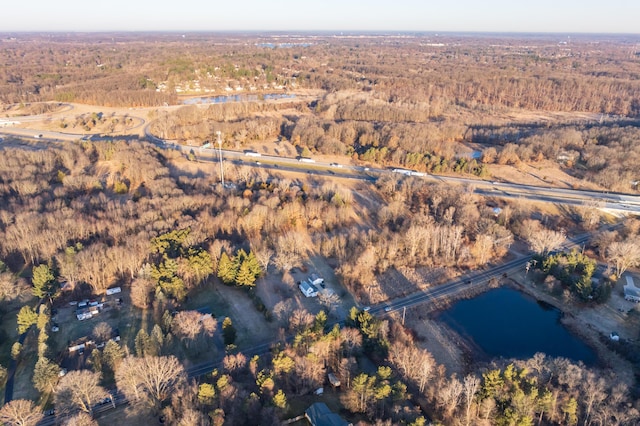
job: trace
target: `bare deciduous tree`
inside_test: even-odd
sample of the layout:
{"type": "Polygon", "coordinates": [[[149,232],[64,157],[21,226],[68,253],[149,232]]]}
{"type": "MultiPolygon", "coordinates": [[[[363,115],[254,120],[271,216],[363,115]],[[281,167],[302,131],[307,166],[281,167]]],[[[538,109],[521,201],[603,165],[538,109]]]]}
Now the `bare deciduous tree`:
{"type": "Polygon", "coordinates": [[[634,240],[621,242],[614,242],[610,244],[606,251],[607,261],[615,266],[615,276],[619,277],[630,267],[640,264],[640,244],[634,240]]]}
{"type": "Polygon", "coordinates": [[[131,284],[131,300],[134,305],[139,308],[144,309],[150,306],[150,305],[153,300],[153,292],[155,288],[155,284],[152,279],[144,278],[138,278],[133,280],[131,284]]]}
{"type": "Polygon", "coordinates": [[[351,327],[347,327],[342,329],[340,333],[340,337],[346,353],[346,358],[350,358],[355,351],[362,346],[363,339],[361,334],[358,329],[351,327]]]}
{"type": "Polygon", "coordinates": [[[329,310],[329,312],[333,311],[340,302],[341,300],[339,296],[334,292],[326,289],[322,289],[318,294],[318,301],[329,310]]]}
{"type": "Polygon", "coordinates": [[[17,278],[12,274],[8,272],[2,272],[0,275],[0,301],[10,301],[18,300],[23,301],[27,299],[31,296],[31,288],[23,278],[17,278]]]}
{"type": "Polygon", "coordinates": [[[421,393],[424,392],[426,385],[436,366],[435,361],[429,352],[416,346],[412,343],[407,344],[396,344],[391,346],[389,350],[389,359],[403,375],[417,384],[421,393]]]}
{"type": "Polygon", "coordinates": [[[14,400],[9,402],[0,408],[0,423],[9,426],[35,426],[43,417],[42,413],[37,408],[32,401],[25,400],[19,399],[21,400],[14,400]]]}
{"type": "Polygon", "coordinates": [[[436,403],[443,411],[444,418],[451,420],[460,403],[460,400],[464,391],[463,385],[454,375],[440,390],[436,395],[437,399],[436,403]]]}
{"type": "Polygon", "coordinates": [[[55,398],[56,407],[64,411],[69,411],[75,408],[85,412],[91,414],[93,406],[99,401],[109,396],[108,392],[99,385],[100,379],[100,374],[86,370],[78,370],[67,373],[60,381],[56,389],[55,398]]]}
{"type": "Polygon", "coordinates": [[[480,380],[474,375],[467,375],[463,382],[464,395],[465,405],[465,415],[466,425],[469,426],[471,423],[471,410],[475,397],[480,385],[480,380]]]}
{"type": "Polygon", "coordinates": [[[247,359],[245,355],[241,353],[236,354],[232,354],[226,355],[223,359],[223,367],[225,371],[231,374],[237,371],[244,369],[247,365],[247,359]]]}
{"type": "Polygon", "coordinates": [[[176,314],[172,323],[172,333],[184,340],[191,340],[195,339],[202,329],[202,325],[200,320],[202,315],[196,311],[183,311],[176,314]]]}
{"type": "Polygon", "coordinates": [[[293,311],[293,312],[289,320],[289,328],[293,331],[301,331],[307,328],[312,324],[314,320],[314,316],[304,309],[297,309],[293,311]]]}
{"type": "Polygon", "coordinates": [[[64,426],[98,426],[98,422],[86,413],[82,412],[77,414],[65,421],[64,426]]]}
{"type": "Polygon", "coordinates": [[[99,322],[94,328],[92,334],[96,342],[106,342],[111,339],[113,331],[112,327],[108,323],[104,322],[99,322]]]}
{"type": "Polygon", "coordinates": [[[526,220],[522,223],[524,236],[534,252],[544,255],[560,247],[566,239],[566,234],[562,231],[556,231],[548,229],[541,225],[539,221],[533,220],[526,220]]]}
{"type": "Polygon", "coordinates": [[[119,389],[122,390],[129,399],[135,401],[147,401],[157,406],[170,397],[172,391],[186,380],[186,375],[182,365],[175,356],[159,357],[148,356],[143,358],[129,357],[125,358],[116,371],[116,381],[119,389]]]}

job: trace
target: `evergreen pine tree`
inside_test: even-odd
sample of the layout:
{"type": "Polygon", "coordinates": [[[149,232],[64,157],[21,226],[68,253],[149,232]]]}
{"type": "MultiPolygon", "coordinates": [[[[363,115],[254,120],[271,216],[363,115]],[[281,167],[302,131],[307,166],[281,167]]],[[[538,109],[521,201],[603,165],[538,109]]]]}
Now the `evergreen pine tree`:
{"type": "Polygon", "coordinates": [[[274,396],[272,401],[275,406],[281,409],[283,409],[286,407],[287,403],[286,395],[284,393],[280,388],[278,391],[274,396]]]}
{"type": "Polygon", "coordinates": [[[236,338],[236,331],[233,325],[232,320],[228,317],[226,317],[223,322],[222,326],[223,332],[223,339],[226,346],[230,345],[234,343],[236,338]]]}
{"type": "Polygon", "coordinates": [[[235,278],[236,285],[241,286],[248,286],[250,287],[255,285],[256,277],[252,273],[248,262],[245,258],[245,261],[241,264],[239,269],[235,278]]]}
{"type": "Polygon", "coordinates": [[[35,366],[32,380],[35,388],[42,393],[47,392],[53,393],[55,390],[55,386],[58,380],[60,369],[58,366],[45,357],[40,357],[36,363],[35,366]]]}
{"type": "Polygon", "coordinates": [[[36,324],[38,319],[38,315],[31,307],[27,306],[23,306],[18,313],[17,317],[18,331],[21,334],[25,333],[31,326],[36,324]]]}
{"type": "Polygon", "coordinates": [[[149,355],[154,356],[161,356],[162,350],[164,343],[164,335],[160,326],[157,324],[155,324],[151,332],[150,339],[149,355]]]}
{"type": "Polygon", "coordinates": [[[33,268],[32,273],[32,281],[33,287],[32,291],[34,296],[39,298],[43,298],[49,296],[53,293],[54,289],[55,277],[49,266],[45,265],[40,265],[33,268]]]}
{"type": "Polygon", "coordinates": [[[105,364],[107,364],[112,371],[116,371],[117,367],[124,357],[124,352],[118,343],[110,339],[106,344],[103,350],[103,357],[105,364]]]}
{"type": "Polygon", "coordinates": [[[248,263],[250,271],[254,275],[256,279],[262,274],[262,268],[254,253],[250,251],[248,255],[247,254],[246,262],[248,263]]]}
{"type": "Polygon", "coordinates": [[[234,283],[236,278],[237,270],[235,267],[234,263],[224,251],[221,255],[218,265],[218,273],[217,275],[225,284],[230,285],[234,283]]]}
{"type": "Polygon", "coordinates": [[[135,341],[135,349],[137,357],[143,357],[146,355],[150,355],[150,349],[151,343],[150,338],[148,334],[144,329],[140,329],[140,330],[136,336],[135,341]]]}

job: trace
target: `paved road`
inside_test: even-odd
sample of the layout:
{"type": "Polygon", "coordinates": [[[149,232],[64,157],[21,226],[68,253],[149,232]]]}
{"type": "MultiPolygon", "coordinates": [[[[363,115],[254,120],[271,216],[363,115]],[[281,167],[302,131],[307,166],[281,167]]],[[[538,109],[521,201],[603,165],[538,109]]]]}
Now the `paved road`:
{"type": "MultiPolygon", "coordinates": [[[[412,172],[408,170],[371,168],[346,164],[327,163],[318,161],[306,162],[293,158],[263,155],[256,157],[247,156],[245,152],[229,150],[222,150],[223,161],[230,161],[238,165],[267,168],[370,181],[374,181],[381,176],[400,172],[399,176],[412,175],[417,178],[437,182],[461,184],[473,189],[475,193],[500,198],[520,198],[535,201],[574,206],[591,205],[596,202],[599,207],[622,213],[640,214],[640,196],[600,191],[555,188],[481,180],[463,177],[443,176],[412,172]]],[[[151,133],[149,123],[138,117],[140,121],[134,128],[144,127],[143,132],[148,140],[163,149],[179,150],[185,154],[193,152],[199,161],[215,162],[219,160],[219,150],[214,147],[210,148],[190,147],[162,140],[151,133]]],[[[44,141],[75,140],[83,138],[91,140],[91,137],[68,133],[4,127],[0,129],[0,134],[27,137],[44,141]]]]}

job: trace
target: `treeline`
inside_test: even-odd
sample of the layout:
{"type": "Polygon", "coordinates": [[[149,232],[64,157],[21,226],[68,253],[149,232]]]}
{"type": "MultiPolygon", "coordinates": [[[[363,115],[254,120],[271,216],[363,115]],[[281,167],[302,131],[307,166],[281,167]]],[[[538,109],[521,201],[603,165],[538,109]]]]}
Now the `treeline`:
{"type": "Polygon", "coordinates": [[[24,36],[12,42],[7,41],[0,57],[4,66],[0,71],[0,100],[8,103],[31,102],[56,99],[106,103],[110,105],[157,105],[161,102],[177,103],[174,89],[189,90],[200,88],[202,93],[224,93],[226,89],[239,87],[246,91],[293,90],[300,88],[320,89],[328,92],[353,91],[369,93],[371,98],[353,103],[341,103],[333,109],[336,119],[378,121],[426,122],[430,119],[457,115],[464,110],[479,115],[506,108],[553,111],[584,111],[636,117],[640,112],[638,66],[628,40],[594,39],[573,40],[570,47],[549,39],[511,39],[444,36],[438,38],[439,45],[435,47],[427,36],[382,43],[376,38],[343,39],[316,37],[308,45],[286,49],[268,49],[260,46],[268,37],[210,35],[204,34],[180,40],[165,36],[148,35],[148,40],[120,36],[89,42],[81,37],[40,38],[36,35],[24,36]],[[168,91],[166,95],[154,91],[159,86],[168,91]]]}
{"type": "Polygon", "coordinates": [[[146,39],[120,35],[86,38],[80,35],[69,37],[62,36],[46,37],[34,34],[4,41],[5,48],[0,53],[0,61],[5,64],[0,71],[0,101],[8,103],[33,102],[55,100],[113,106],[161,106],[166,102],[170,104],[178,104],[173,87],[198,80],[202,82],[202,86],[222,93],[226,87],[246,86],[247,91],[250,85],[262,89],[264,85],[287,83],[280,73],[274,71],[274,66],[268,57],[282,56],[275,52],[258,58],[243,54],[239,61],[228,56],[248,48],[227,37],[220,38],[220,43],[210,43],[215,37],[193,37],[188,40],[177,40],[170,36],[146,35],[146,39]],[[170,88],[168,92],[156,91],[161,83],[170,88]],[[184,51],[189,49],[191,58],[184,58],[184,51]]]}
{"type": "Polygon", "coordinates": [[[374,304],[397,295],[403,289],[381,288],[377,278],[390,268],[412,268],[423,266],[434,268],[461,268],[482,266],[491,259],[504,256],[513,240],[510,222],[519,220],[517,214],[513,214],[508,206],[500,217],[483,204],[480,198],[461,187],[429,185],[418,179],[400,179],[393,176],[379,180],[377,185],[385,204],[375,214],[375,228],[354,232],[338,232],[316,237],[320,252],[325,256],[337,258],[340,265],[338,270],[347,286],[362,299],[374,304]]]}
{"type": "Polygon", "coordinates": [[[303,103],[267,104],[249,103],[214,105],[204,109],[193,106],[184,107],[172,113],[160,113],[152,127],[153,132],[163,138],[201,142],[215,140],[214,132],[220,130],[224,135],[225,145],[238,148],[248,143],[284,137],[295,146],[325,155],[347,155],[367,162],[405,167],[425,172],[444,173],[450,172],[472,174],[483,177],[489,173],[486,165],[470,157],[464,148],[452,143],[463,138],[465,126],[444,122],[422,123],[386,123],[359,121],[344,121],[321,118],[324,114],[310,114],[303,103]],[[295,113],[280,117],[261,116],[263,112],[283,110],[295,108],[295,113]]]}
{"type": "Polygon", "coordinates": [[[182,107],[171,113],[161,111],[154,115],[155,120],[151,128],[153,133],[162,138],[183,141],[195,141],[202,144],[204,141],[215,142],[217,137],[215,132],[220,131],[224,136],[225,143],[239,146],[256,141],[262,141],[274,139],[281,133],[281,128],[285,122],[283,118],[269,113],[281,111],[297,114],[308,109],[303,101],[293,101],[280,103],[244,102],[234,102],[210,105],[206,108],[201,108],[194,105],[182,107]]]}
{"type": "Polygon", "coordinates": [[[606,123],[600,124],[586,124],[539,126],[521,126],[513,125],[486,129],[481,126],[470,131],[468,137],[470,141],[491,144],[482,152],[482,162],[489,164],[517,164],[518,162],[533,163],[544,160],[550,160],[562,163],[567,171],[574,176],[591,181],[611,190],[626,192],[637,189],[639,179],[636,165],[640,160],[640,147],[637,142],[640,138],[640,130],[635,122],[606,123]]]}

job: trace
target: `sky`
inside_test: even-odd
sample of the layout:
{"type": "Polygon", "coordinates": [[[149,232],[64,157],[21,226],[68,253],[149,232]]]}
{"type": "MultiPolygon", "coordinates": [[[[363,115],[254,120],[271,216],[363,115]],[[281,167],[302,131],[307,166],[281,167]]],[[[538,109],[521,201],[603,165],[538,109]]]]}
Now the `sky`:
{"type": "Polygon", "coordinates": [[[336,31],[515,32],[592,33],[640,33],[640,0],[368,0],[223,0],[113,0],[89,2],[85,0],[7,0],[0,8],[0,32],[29,31],[53,31],[74,32],[97,31],[306,31],[323,30],[336,31]]]}

